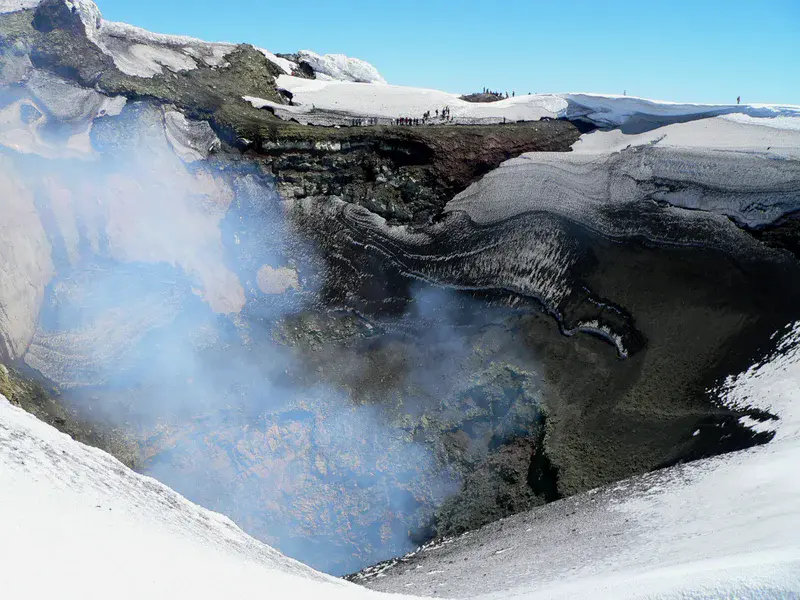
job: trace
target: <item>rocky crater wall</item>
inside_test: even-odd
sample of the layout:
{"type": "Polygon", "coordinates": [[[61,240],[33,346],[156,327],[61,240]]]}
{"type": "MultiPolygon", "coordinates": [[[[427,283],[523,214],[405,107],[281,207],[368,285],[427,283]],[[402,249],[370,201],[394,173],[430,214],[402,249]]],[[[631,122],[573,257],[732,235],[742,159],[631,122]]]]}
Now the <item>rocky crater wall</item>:
{"type": "Polygon", "coordinates": [[[104,25],[86,1],[77,12],[50,0],[37,7],[0,16],[0,182],[5,200],[0,222],[0,351],[19,381],[33,377],[47,386],[60,409],[39,413],[72,433],[89,423],[97,435],[85,436],[205,506],[226,513],[249,532],[317,568],[339,575],[409,550],[432,537],[459,533],[522,510],[660,467],[769,442],[773,415],[744,406],[726,407],[711,390],[767,352],[776,332],[799,317],[796,247],[797,141],[738,123],[710,120],[725,131],[726,147],[693,148],[684,123],[634,139],[563,120],[504,126],[324,128],[287,123],[241,99],[247,94],[281,104],[274,80],[280,68],[253,47],[175,41],[104,25]]]}

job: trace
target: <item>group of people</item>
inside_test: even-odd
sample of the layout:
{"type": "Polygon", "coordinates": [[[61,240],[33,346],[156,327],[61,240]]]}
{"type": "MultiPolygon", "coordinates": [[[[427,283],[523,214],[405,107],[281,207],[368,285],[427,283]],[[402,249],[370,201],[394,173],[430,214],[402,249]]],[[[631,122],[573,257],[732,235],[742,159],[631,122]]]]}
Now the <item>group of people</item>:
{"type": "MultiPolygon", "coordinates": [[[[424,112],[422,118],[399,117],[393,120],[394,124],[400,126],[417,126],[426,124],[435,116],[436,119],[441,121],[452,122],[453,118],[451,114],[451,110],[449,106],[445,106],[442,110],[436,109],[432,115],[430,110],[424,112]]],[[[354,118],[350,120],[350,126],[379,125],[379,118],[375,117],[368,117],[366,118],[354,118]]],[[[491,91],[487,88],[483,88],[483,93],[493,95],[503,99],[503,94],[499,92],[491,91]]],[[[741,103],[741,97],[737,97],[737,104],[741,103]]],[[[505,98],[509,98],[508,92],[505,92],[505,98]]],[[[512,91],[511,97],[515,97],[515,92],[512,91]]],[[[627,90],[625,90],[623,95],[627,96],[627,90]]],[[[506,123],[505,116],[502,123],[506,123]]]]}
{"type": "Polygon", "coordinates": [[[355,126],[378,125],[380,120],[376,117],[369,117],[367,118],[354,118],[350,120],[350,125],[355,126]]]}
{"type": "Polygon", "coordinates": [[[437,109],[432,113],[430,110],[424,112],[422,118],[417,118],[401,117],[394,120],[394,125],[409,126],[413,126],[424,125],[434,118],[440,121],[444,121],[449,122],[453,121],[450,107],[446,106],[441,110],[437,109]]]}
{"type": "MultiPolygon", "coordinates": [[[[490,90],[486,86],[483,89],[483,94],[487,95],[491,95],[501,99],[506,97],[506,99],[510,97],[508,92],[503,93],[495,91],[490,90]]],[[[515,97],[515,91],[512,90],[511,97],[515,97]]]]}

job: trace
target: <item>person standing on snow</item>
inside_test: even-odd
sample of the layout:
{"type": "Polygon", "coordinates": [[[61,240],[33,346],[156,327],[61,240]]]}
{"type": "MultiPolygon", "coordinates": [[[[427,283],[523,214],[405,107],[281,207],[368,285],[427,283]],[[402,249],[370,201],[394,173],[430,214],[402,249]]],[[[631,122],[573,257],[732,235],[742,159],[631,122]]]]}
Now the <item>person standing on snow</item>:
{"type": "Polygon", "coordinates": [[[739,105],[741,100],[741,97],[739,96],[737,96],[737,105],[739,105]]]}

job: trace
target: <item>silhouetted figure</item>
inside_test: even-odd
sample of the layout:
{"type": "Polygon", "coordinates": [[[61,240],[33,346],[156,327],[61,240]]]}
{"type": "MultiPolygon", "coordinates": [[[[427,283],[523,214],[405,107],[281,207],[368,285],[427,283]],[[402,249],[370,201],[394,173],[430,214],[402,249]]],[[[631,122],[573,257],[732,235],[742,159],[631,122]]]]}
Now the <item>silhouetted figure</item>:
{"type": "Polygon", "coordinates": [[[515,97],[515,91],[512,91],[512,97],[515,97]]]}
{"type": "Polygon", "coordinates": [[[741,97],[739,96],[737,96],[737,105],[739,105],[741,100],[741,97]]]}

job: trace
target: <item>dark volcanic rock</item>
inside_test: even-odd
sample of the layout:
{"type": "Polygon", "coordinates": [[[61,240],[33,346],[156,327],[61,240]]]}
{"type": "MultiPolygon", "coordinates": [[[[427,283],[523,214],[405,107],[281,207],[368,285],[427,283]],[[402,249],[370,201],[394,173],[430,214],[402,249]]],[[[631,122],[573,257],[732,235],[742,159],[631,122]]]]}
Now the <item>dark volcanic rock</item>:
{"type": "Polygon", "coordinates": [[[487,93],[476,93],[472,94],[461,96],[461,99],[469,102],[484,103],[488,103],[500,101],[504,98],[499,95],[487,93]]]}
{"type": "Polygon", "coordinates": [[[31,377],[0,363],[0,393],[11,402],[79,442],[104,450],[132,469],[141,468],[143,463],[139,446],[134,437],[122,428],[112,427],[83,418],[75,411],[68,408],[55,390],[48,392],[43,385],[31,377]]]}
{"type": "Polygon", "coordinates": [[[544,451],[535,439],[517,438],[494,452],[470,471],[463,484],[460,493],[448,499],[437,513],[436,530],[438,536],[451,536],[466,532],[511,515],[531,509],[535,506],[544,504],[545,498],[535,493],[529,481],[529,475],[535,454],[544,451]]]}
{"type": "Polygon", "coordinates": [[[77,36],[81,36],[86,34],[86,29],[77,8],[68,6],[64,0],[43,0],[35,10],[32,22],[33,27],[39,32],[48,33],[57,30],[67,31],[77,36]]]}
{"type": "Polygon", "coordinates": [[[337,195],[349,203],[363,206],[391,223],[427,223],[440,215],[445,204],[458,192],[507,159],[529,151],[566,152],[582,133],[578,127],[566,120],[504,126],[448,126],[414,129],[398,127],[371,128],[367,133],[359,130],[322,132],[314,129],[286,126],[279,128],[259,145],[259,154],[266,157],[284,197],[297,198],[337,195]]]}
{"type": "Polygon", "coordinates": [[[766,227],[755,229],[751,231],[752,235],[767,245],[775,248],[782,249],[792,253],[796,257],[800,258],[800,213],[795,213],[782,218],[766,227]]]}

